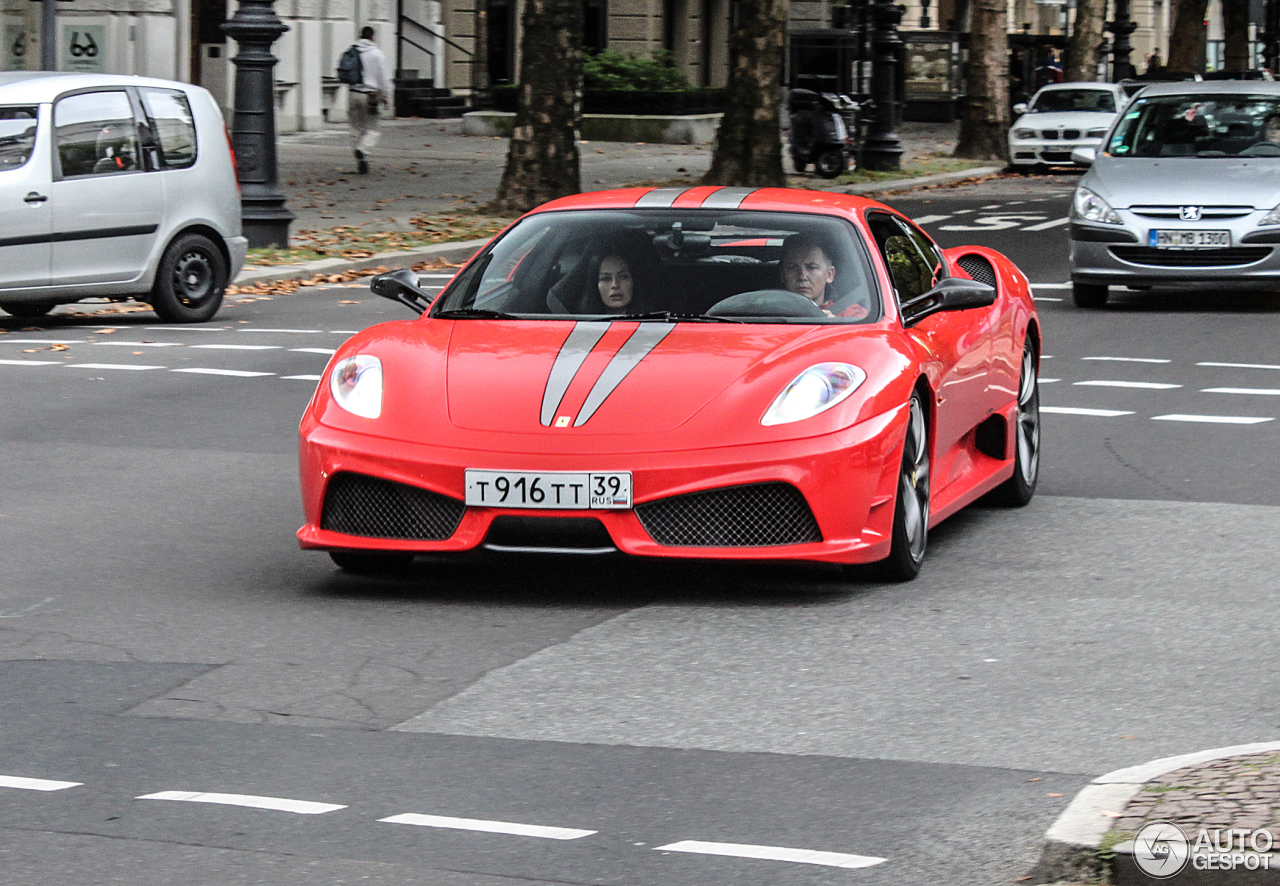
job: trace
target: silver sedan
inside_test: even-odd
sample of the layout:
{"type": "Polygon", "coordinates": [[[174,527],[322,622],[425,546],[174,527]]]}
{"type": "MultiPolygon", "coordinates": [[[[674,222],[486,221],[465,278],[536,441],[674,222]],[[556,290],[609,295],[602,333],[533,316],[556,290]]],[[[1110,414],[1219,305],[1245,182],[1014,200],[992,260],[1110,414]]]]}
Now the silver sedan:
{"type": "Polygon", "coordinates": [[[1089,309],[1105,306],[1110,284],[1139,289],[1180,286],[1280,287],[1280,141],[1280,83],[1243,81],[1156,84],[1138,93],[1108,135],[1101,152],[1080,148],[1072,156],[1089,168],[1074,194],[1070,225],[1070,262],[1075,304],[1089,309]]]}

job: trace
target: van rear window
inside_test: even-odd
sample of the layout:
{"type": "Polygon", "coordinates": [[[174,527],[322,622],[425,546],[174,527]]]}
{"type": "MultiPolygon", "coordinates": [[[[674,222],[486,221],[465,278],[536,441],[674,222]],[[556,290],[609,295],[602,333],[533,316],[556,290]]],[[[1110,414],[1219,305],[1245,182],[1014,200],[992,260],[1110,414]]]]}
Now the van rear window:
{"type": "Polygon", "coordinates": [[[156,136],[161,155],[161,167],[170,169],[190,167],[195,163],[197,155],[196,132],[191,110],[186,96],[180,91],[147,87],[140,90],[145,110],[156,136]]]}

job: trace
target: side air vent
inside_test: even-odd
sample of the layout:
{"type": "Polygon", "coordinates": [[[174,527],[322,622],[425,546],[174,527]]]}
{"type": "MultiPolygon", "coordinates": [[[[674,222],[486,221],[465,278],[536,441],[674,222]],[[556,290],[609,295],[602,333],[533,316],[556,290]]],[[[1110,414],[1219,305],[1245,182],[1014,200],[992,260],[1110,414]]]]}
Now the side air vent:
{"type": "Polygon", "coordinates": [[[997,278],[995,270],[991,263],[981,255],[971,253],[961,256],[956,263],[973,279],[991,286],[997,286],[997,278]]]}

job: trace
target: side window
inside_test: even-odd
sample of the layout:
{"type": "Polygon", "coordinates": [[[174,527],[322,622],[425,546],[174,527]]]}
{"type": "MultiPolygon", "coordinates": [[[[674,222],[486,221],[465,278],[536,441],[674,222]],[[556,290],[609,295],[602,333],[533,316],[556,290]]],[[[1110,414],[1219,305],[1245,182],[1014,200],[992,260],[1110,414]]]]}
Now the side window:
{"type": "Polygon", "coordinates": [[[941,251],[929,237],[913,225],[902,225],[912,239],[919,251],[931,268],[933,279],[931,285],[935,285],[942,277],[946,276],[946,263],[941,251]]]}
{"type": "Polygon", "coordinates": [[[35,142],[37,126],[37,109],[34,105],[23,107],[0,107],[0,170],[13,169],[23,166],[31,156],[35,142]]]}
{"type": "Polygon", "coordinates": [[[890,274],[899,302],[910,300],[932,288],[936,281],[935,272],[939,265],[936,259],[929,261],[921,253],[912,236],[890,216],[878,215],[869,219],[872,231],[890,274]]]}
{"type": "Polygon", "coordinates": [[[59,100],[54,109],[54,130],[61,173],[64,178],[125,172],[138,169],[138,135],[132,107],[124,91],[104,91],[70,96],[59,100]]]}
{"type": "Polygon", "coordinates": [[[191,167],[195,162],[197,155],[196,132],[191,110],[186,95],[178,90],[143,88],[141,94],[145,111],[154,133],[160,153],[160,167],[168,169],[191,167]]]}

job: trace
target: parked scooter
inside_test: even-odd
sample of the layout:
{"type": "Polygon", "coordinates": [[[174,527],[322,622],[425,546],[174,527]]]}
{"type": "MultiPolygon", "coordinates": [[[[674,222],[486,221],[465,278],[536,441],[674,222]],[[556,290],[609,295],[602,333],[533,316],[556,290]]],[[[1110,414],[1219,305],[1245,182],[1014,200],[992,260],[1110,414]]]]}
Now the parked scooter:
{"type": "Polygon", "coordinates": [[[859,105],[847,96],[833,93],[819,93],[804,89],[792,89],[789,96],[790,140],[790,152],[795,170],[802,174],[812,163],[817,174],[824,178],[835,178],[848,169],[857,152],[858,119],[859,105]]]}

